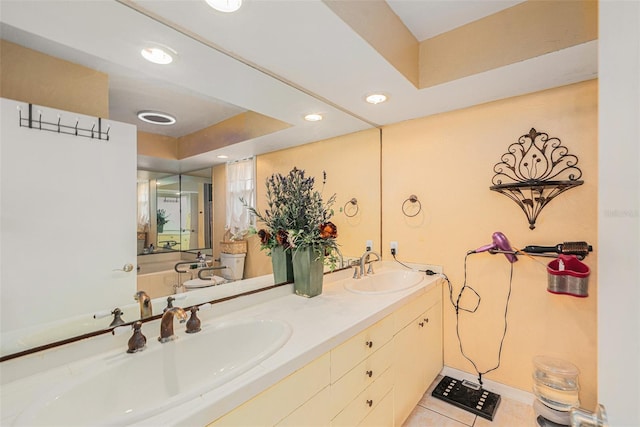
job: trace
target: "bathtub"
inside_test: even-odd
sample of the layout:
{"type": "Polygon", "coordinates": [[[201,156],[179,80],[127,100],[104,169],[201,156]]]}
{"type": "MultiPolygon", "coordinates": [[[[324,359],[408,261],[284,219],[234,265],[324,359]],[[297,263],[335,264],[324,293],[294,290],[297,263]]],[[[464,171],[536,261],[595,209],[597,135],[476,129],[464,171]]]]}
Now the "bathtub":
{"type": "Polygon", "coordinates": [[[171,295],[182,291],[182,283],[195,277],[197,273],[192,273],[188,265],[181,266],[182,271],[187,269],[188,273],[179,274],[175,271],[174,267],[177,262],[195,260],[195,254],[174,252],[138,256],[137,291],[145,291],[152,299],[165,296],[171,295]]]}

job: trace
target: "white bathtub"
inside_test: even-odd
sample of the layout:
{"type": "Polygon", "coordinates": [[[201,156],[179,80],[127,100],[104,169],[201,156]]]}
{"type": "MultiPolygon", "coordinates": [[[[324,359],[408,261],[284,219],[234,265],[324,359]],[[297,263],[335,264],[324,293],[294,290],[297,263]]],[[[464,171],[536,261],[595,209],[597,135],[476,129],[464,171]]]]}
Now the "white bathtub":
{"type": "MultiPolygon", "coordinates": [[[[173,253],[163,253],[138,256],[137,291],[145,291],[152,299],[165,296],[171,295],[182,291],[181,286],[182,283],[192,278],[191,271],[187,274],[180,274],[175,271],[174,267],[176,263],[182,261],[180,252],[173,253]]],[[[189,271],[188,264],[180,268],[189,271]]],[[[195,255],[190,254],[189,258],[193,258],[195,264],[195,255]]]]}

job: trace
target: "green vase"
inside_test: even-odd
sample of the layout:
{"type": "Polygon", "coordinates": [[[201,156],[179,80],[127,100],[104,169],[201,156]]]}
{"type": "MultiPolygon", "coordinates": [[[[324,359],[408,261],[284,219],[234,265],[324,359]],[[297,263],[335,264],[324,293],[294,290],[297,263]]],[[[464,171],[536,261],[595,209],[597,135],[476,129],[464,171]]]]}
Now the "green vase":
{"type": "Polygon", "coordinates": [[[311,248],[299,248],[294,251],[292,258],[293,262],[294,286],[294,292],[298,295],[310,298],[321,294],[323,281],[323,256],[318,257],[318,253],[311,248]]]}
{"type": "Polygon", "coordinates": [[[274,279],[274,284],[277,284],[287,282],[294,282],[294,277],[291,250],[285,250],[280,246],[271,249],[271,255],[274,279]]]}

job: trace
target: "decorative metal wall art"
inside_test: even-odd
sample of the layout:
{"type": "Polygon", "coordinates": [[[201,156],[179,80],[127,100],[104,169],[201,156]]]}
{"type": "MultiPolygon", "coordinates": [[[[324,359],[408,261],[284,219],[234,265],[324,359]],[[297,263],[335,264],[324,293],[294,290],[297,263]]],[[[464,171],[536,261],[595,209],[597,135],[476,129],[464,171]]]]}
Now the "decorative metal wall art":
{"type": "Polygon", "coordinates": [[[545,206],[553,199],[560,194],[583,183],[581,170],[576,166],[578,159],[575,155],[569,154],[567,149],[558,138],[551,138],[545,133],[541,133],[532,128],[529,133],[521,136],[516,143],[511,144],[508,148],[508,152],[501,155],[501,161],[494,166],[495,175],[493,176],[491,190],[504,194],[518,204],[527,217],[530,229],[534,230],[537,217],[545,206]]]}

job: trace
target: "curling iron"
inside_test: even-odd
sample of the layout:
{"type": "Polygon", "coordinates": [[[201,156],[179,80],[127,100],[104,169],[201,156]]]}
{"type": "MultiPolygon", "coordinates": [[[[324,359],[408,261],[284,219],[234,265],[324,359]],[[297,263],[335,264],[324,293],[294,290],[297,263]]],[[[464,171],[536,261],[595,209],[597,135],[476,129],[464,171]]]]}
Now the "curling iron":
{"type": "Polygon", "coordinates": [[[553,253],[568,255],[576,255],[584,258],[588,253],[593,251],[593,247],[586,242],[582,241],[583,242],[566,242],[552,246],[542,246],[530,245],[523,248],[521,251],[532,254],[540,254],[552,252],[553,253]]]}

